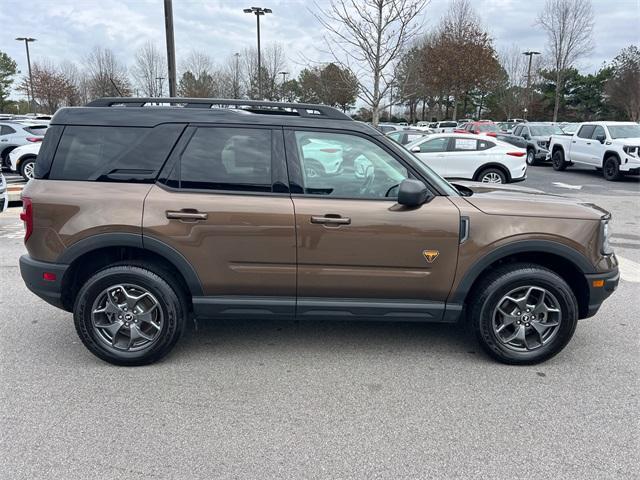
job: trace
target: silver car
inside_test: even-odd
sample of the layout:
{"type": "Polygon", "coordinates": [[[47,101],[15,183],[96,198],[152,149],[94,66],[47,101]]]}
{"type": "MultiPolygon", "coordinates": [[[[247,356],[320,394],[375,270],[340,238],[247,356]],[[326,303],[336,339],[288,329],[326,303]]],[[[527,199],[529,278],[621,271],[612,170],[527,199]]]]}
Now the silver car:
{"type": "Polygon", "coordinates": [[[44,124],[24,123],[14,121],[0,121],[0,167],[8,167],[8,155],[10,151],[19,146],[42,141],[49,125],[44,124]]]}

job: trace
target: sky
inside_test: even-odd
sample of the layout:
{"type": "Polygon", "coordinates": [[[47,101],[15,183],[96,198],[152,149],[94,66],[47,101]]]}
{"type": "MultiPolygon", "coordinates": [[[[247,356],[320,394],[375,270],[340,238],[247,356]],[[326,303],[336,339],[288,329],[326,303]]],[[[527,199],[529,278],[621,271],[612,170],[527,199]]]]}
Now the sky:
{"type": "MultiPolygon", "coordinates": [[[[47,58],[57,62],[68,60],[82,66],[83,59],[94,45],[99,45],[114,50],[121,60],[130,65],[135,51],[149,40],[165,51],[163,0],[38,0],[27,5],[23,0],[0,0],[0,49],[17,61],[20,72],[27,73],[26,55],[23,42],[17,42],[13,38],[28,36],[36,38],[36,42],[30,44],[32,62],[47,58]]],[[[261,19],[261,38],[263,43],[280,42],[284,47],[288,61],[287,70],[295,74],[303,68],[306,58],[321,62],[331,60],[323,46],[324,32],[312,12],[327,5],[329,0],[261,0],[257,3],[251,0],[173,0],[173,7],[177,66],[193,50],[203,51],[220,63],[234,53],[256,45],[256,27],[255,16],[242,13],[243,8],[256,5],[271,8],[274,12],[261,19]]],[[[516,45],[524,51],[531,49],[544,51],[546,40],[545,33],[534,24],[537,12],[543,8],[545,0],[473,0],[472,4],[493,38],[498,51],[516,45]]],[[[612,60],[621,49],[631,44],[640,45],[640,0],[592,0],[595,17],[594,51],[577,65],[582,72],[595,72],[605,62],[612,60]]],[[[420,16],[426,33],[435,26],[449,5],[449,0],[431,0],[420,16]]]]}

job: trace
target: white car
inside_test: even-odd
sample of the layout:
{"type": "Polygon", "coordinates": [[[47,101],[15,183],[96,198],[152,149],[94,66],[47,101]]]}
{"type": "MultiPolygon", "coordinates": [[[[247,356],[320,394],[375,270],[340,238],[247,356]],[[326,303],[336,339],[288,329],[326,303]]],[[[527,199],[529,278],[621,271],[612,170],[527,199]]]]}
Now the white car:
{"type": "Polygon", "coordinates": [[[27,181],[33,178],[34,174],[36,158],[39,152],[42,142],[34,143],[21,146],[14,149],[9,153],[9,160],[10,168],[12,171],[20,173],[23,177],[27,181]]]}
{"type": "Polygon", "coordinates": [[[442,122],[438,122],[433,130],[436,132],[443,133],[451,133],[456,129],[458,128],[458,124],[457,121],[440,121],[442,122]]]}
{"type": "Polygon", "coordinates": [[[321,141],[315,138],[311,138],[304,141],[302,147],[305,171],[308,178],[340,173],[343,165],[343,146],[335,142],[321,141]]]}
{"type": "Polygon", "coordinates": [[[434,134],[405,145],[419,160],[446,178],[466,179],[488,183],[508,183],[526,180],[526,150],[484,135],[468,134],[434,134]]]}
{"type": "Polygon", "coordinates": [[[0,171],[0,213],[6,210],[8,204],[8,200],[7,185],[4,177],[0,171]]]}
{"type": "Polygon", "coordinates": [[[550,140],[548,158],[552,159],[553,169],[560,171],[564,170],[569,166],[573,164],[589,165],[602,170],[604,178],[611,181],[620,179],[624,174],[640,174],[640,125],[633,122],[586,122],[579,125],[577,130],[572,136],[562,135],[553,135],[550,140]]]}

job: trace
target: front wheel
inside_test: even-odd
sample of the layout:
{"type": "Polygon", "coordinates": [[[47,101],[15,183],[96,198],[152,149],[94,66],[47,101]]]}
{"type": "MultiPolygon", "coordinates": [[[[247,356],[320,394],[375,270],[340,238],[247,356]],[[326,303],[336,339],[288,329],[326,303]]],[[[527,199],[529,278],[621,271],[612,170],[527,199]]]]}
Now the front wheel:
{"type": "Polygon", "coordinates": [[[74,321],[77,332],[84,345],[96,356],[112,364],[133,366],[153,363],[168,354],[178,340],[183,330],[186,319],[186,308],[179,289],[173,287],[157,274],[147,269],[131,265],[119,265],[100,271],[87,280],[77,296],[74,308],[74,321]]]}
{"type": "Polygon", "coordinates": [[[553,153],[552,158],[552,165],[554,170],[559,171],[565,171],[568,165],[566,161],[565,162],[564,153],[560,150],[558,150],[553,153]]]}
{"type": "Polygon", "coordinates": [[[610,156],[605,159],[602,170],[603,172],[603,177],[608,181],[615,181],[621,179],[622,175],[619,169],[620,164],[618,158],[614,156],[610,156]]]}
{"type": "Polygon", "coordinates": [[[568,284],[556,273],[535,264],[514,264],[498,268],[488,275],[475,290],[470,305],[470,317],[476,336],[484,350],[493,358],[506,364],[534,364],[542,362],[556,355],[565,347],[572,337],[576,327],[578,318],[578,307],[576,298],[568,284]]]}
{"type": "Polygon", "coordinates": [[[535,157],[535,151],[532,149],[528,149],[527,152],[526,161],[529,166],[534,166],[538,163],[535,157]]]}

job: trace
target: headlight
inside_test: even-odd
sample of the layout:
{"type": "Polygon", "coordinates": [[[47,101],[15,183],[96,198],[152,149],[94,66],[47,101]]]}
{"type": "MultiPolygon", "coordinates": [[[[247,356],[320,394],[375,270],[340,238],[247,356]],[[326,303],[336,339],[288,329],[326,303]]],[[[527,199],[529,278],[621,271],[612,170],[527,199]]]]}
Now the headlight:
{"type": "Polygon", "coordinates": [[[610,231],[609,219],[605,220],[602,220],[601,225],[601,253],[605,255],[609,255],[613,253],[613,249],[610,245],[610,235],[611,229],[610,231]]]}
{"type": "Polygon", "coordinates": [[[623,151],[628,155],[636,157],[640,157],[640,146],[623,146],[623,151]]]}

